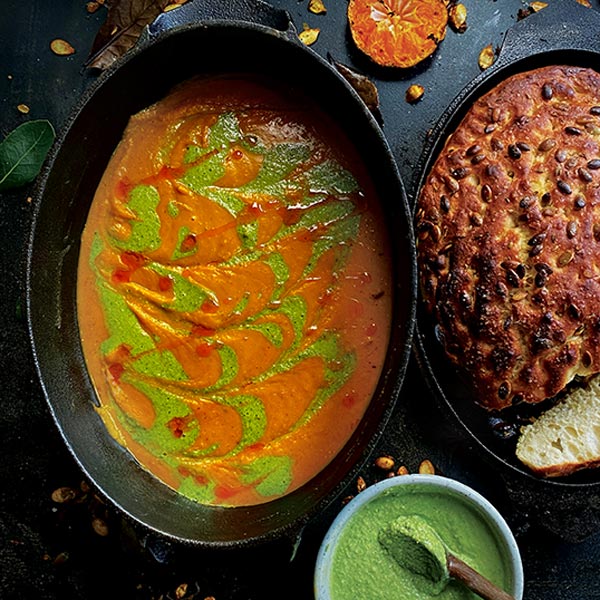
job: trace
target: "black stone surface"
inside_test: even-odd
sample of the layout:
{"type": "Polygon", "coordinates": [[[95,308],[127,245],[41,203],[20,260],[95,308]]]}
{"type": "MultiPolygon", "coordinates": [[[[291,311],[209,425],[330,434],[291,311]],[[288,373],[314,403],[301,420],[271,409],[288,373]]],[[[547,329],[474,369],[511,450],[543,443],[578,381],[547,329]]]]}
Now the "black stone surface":
{"type": "MultiPolygon", "coordinates": [[[[307,599],[312,598],[312,573],[319,543],[341,506],[339,502],[308,527],[294,555],[288,542],[242,552],[202,553],[151,538],[100,501],[82,483],[82,475],[55,428],[37,381],[28,342],[24,310],[25,253],[33,207],[28,201],[32,186],[0,195],[1,260],[0,397],[0,598],[5,599],[198,598],[213,596],[216,600],[307,599]],[[51,501],[52,491],[64,485],[78,490],[76,500],[61,504],[51,501]],[[106,524],[108,535],[101,536],[93,528],[94,517],[106,524]]],[[[513,528],[524,562],[527,600],[586,600],[600,597],[600,536],[592,527],[578,542],[568,541],[554,528],[545,527],[555,507],[548,505],[536,515],[521,511],[509,497],[506,483],[476,449],[466,442],[428,392],[417,364],[412,360],[400,403],[377,451],[393,456],[413,473],[424,458],[432,460],[439,472],[472,485],[495,505],[513,528]]],[[[450,31],[435,55],[422,65],[404,72],[375,67],[354,48],[345,20],[346,0],[324,0],[329,12],[318,17],[307,10],[307,0],[272,0],[273,5],[287,9],[299,31],[305,23],[322,31],[313,49],[369,75],[378,86],[385,131],[409,191],[417,175],[416,167],[427,133],[459,91],[480,72],[476,61],[480,50],[489,43],[498,46],[526,3],[516,0],[466,0],[469,26],[464,35],[450,31]],[[408,105],[404,99],[405,89],[413,82],[425,86],[425,96],[417,105],[408,105]]],[[[59,131],[74,103],[96,75],[82,68],[92,41],[106,13],[104,8],[89,16],[83,0],[2,0],[0,7],[0,133],[4,136],[15,126],[30,119],[47,118],[59,131]],[[67,39],[77,50],[71,57],[58,57],[49,50],[49,42],[56,37],[67,39]],[[23,116],[15,107],[22,102],[31,108],[29,114],[23,116]]],[[[363,477],[370,484],[383,476],[374,469],[367,469],[363,477]]],[[[547,0],[551,3],[571,4],[573,0],[547,0]]],[[[600,10],[597,0],[593,0],[594,10],[600,10]]]]}

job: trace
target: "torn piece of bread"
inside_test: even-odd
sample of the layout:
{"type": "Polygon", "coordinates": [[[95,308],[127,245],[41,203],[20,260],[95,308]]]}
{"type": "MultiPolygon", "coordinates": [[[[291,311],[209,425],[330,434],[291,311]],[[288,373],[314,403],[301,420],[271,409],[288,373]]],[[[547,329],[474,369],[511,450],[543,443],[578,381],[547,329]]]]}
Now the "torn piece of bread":
{"type": "Polygon", "coordinates": [[[536,473],[548,477],[564,476],[579,470],[600,465],[600,377],[594,377],[588,384],[569,393],[561,402],[544,413],[533,423],[522,428],[516,451],[517,458],[536,473]]]}

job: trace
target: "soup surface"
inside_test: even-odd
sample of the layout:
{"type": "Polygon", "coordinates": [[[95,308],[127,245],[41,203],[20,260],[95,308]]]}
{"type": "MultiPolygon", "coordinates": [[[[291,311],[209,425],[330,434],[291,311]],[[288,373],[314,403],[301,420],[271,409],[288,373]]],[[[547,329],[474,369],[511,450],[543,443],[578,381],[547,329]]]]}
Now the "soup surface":
{"type": "Polygon", "coordinates": [[[391,303],[391,269],[385,229],[369,178],[346,137],[305,98],[241,77],[189,81],[158,103],[132,117],[98,187],[83,234],[78,275],[78,317],[85,359],[99,398],[98,411],[111,434],[150,472],[180,493],[200,503],[228,506],[259,504],[293,491],[323,469],[346,443],[362,417],[378,381],[389,338],[391,303]]]}

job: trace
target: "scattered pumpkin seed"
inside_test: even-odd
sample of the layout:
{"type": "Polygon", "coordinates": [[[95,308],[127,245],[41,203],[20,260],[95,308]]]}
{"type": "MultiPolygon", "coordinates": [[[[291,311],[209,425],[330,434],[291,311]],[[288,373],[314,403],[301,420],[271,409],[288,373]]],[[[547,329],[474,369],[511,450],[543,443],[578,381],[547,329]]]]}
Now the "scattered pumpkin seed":
{"type": "Polygon", "coordinates": [[[176,598],[179,600],[184,597],[187,593],[188,585],[187,583],[182,583],[176,588],[175,593],[176,598]]]}
{"type": "Polygon", "coordinates": [[[420,100],[424,94],[425,90],[424,87],[418,84],[412,84],[407,88],[405,96],[407,103],[414,103],[420,100]]]}
{"type": "Polygon", "coordinates": [[[308,46],[314,44],[317,40],[320,33],[320,29],[316,28],[310,28],[305,22],[303,31],[299,33],[299,38],[301,42],[308,46]]]}
{"type": "Polygon", "coordinates": [[[492,45],[490,44],[481,50],[478,58],[478,62],[480,69],[484,70],[492,66],[495,61],[495,52],[492,45]]]}
{"type": "Polygon", "coordinates": [[[17,106],[17,110],[23,114],[28,114],[30,111],[30,107],[25,104],[20,104],[17,106]]]}
{"type": "Polygon", "coordinates": [[[545,2],[535,1],[528,6],[534,11],[532,12],[538,12],[549,5],[545,2]]]}
{"type": "Polygon", "coordinates": [[[459,33],[463,33],[467,28],[467,10],[464,4],[460,3],[452,5],[449,9],[449,22],[451,26],[455,31],[459,33]]]}
{"type": "Polygon", "coordinates": [[[322,0],[309,0],[308,9],[311,12],[315,14],[326,14],[327,10],[322,0]]]}
{"type": "Polygon", "coordinates": [[[67,486],[63,486],[54,490],[51,495],[52,500],[56,503],[63,503],[68,502],[74,500],[77,494],[76,494],[75,490],[67,486]]]}
{"type": "Polygon", "coordinates": [[[86,7],[87,12],[91,14],[97,11],[100,7],[101,6],[99,2],[95,1],[89,1],[91,2],[87,2],[86,7]]]}
{"type": "Polygon", "coordinates": [[[357,479],[357,492],[361,492],[365,490],[367,486],[365,481],[363,477],[359,476],[357,479]]]}
{"type": "Polygon", "coordinates": [[[68,42],[62,39],[55,39],[51,41],[50,46],[51,50],[58,56],[66,56],[74,54],[75,50],[72,45],[68,42]]]}
{"type": "Polygon", "coordinates": [[[395,463],[393,458],[390,456],[381,456],[375,459],[375,466],[382,470],[389,471],[394,468],[395,463]]]}
{"type": "Polygon", "coordinates": [[[106,537],[109,532],[108,527],[105,521],[99,517],[95,517],[92,521],[92,528],[96,534],[102,537],[106,537]]]}
{"type": "Polygon", "coordinates": [[[431,474],[431,475],[435,474],[435,469],[432,462],[428,459],[424,459],[420,464],[418,470],[419,474],[431,474]]]}
{"type": "Polygon", "coordinates": [[[67,552],[61,552],[54,558],[53,563],[56,567],[63,564],[68,561],[69,557],[69,553],[67,552]]]}
{"type": "Polygon", "coordinates": [[[402,465],[403,466],[400,466],[396,472],[398,476],[408,475],[409,473],[409,472],[406,466],[402,465]]]}

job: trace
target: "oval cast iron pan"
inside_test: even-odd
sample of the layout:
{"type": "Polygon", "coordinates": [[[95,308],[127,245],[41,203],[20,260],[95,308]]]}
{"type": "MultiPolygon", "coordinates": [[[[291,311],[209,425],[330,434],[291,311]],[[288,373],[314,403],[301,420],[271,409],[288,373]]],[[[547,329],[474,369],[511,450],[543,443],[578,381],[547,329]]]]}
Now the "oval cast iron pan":
{"type": "MultiPolygon", "coordinates": [[[[503,478],[514,509],[528,521],[537,523],[566,539],[574,541],[582,539],[600,528],[600,473],[596,471],[582,472],[563,479],[541,479],[532,475],[514,454],[516,438],[505,440],[493,432],[487,411],[475,404],[457,369],[452,366],[435,334],[434,324],[419,300],[415,336],[415,354],[428,385],[442,408],[453,422],[465,441],[471,444],[503,478]]],[[[450,134],[454,131],[475,101],[511,75],[548,65],[561,64],[600,69],[600,16],[596,11],[583,7],[573,0],[563,0],[551,4],[514,25],[506,34],[495,64],[470,82],[449,105],[433,129],[420,159],[413,201],[414,214],[421,187],[450,134]]]]}
{"type": "Polygon", "coordinates": [[[217,7],[194,2],[160,16],[147,30],[138,45],[94,83],[78,104],[49,155],[34,194],[35,210],[28,252],[27,279],[27,314],[34,359],[50,411],[71,453],[90,481],[124,516],[143,526],[149,535],[202,548],[239,548],[279,539],[299,537],[302,528],[344,490],[373,449],[396,402],[410,355],[416,303],[416,266],[413,230],[404,187],[384,136],[372,115],[350,86],[327,62],[299,42],[288,14],[258,0],[236,0],[217,7]],[[394,241],[394,309],[392,335],[380,382],[365,416],[347,445],[319,475],[295,492],[263,505],[231,509],[199,505],[178,494],[147,473],[111,438],[94,409],[97,398],[86,371],[79,338],[76,307],[76,279],[80,237],[96,187],[131,115],[164,97],[174,85],[199,74],[256,73],[307,94],[346,131],[363,158],[376,185],[394,241]]]}

